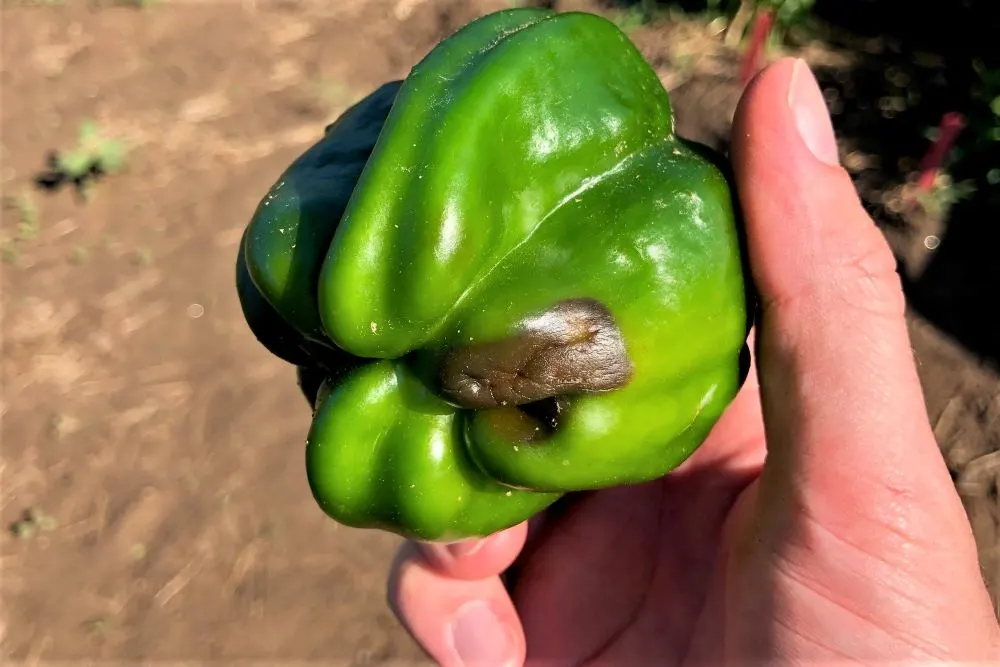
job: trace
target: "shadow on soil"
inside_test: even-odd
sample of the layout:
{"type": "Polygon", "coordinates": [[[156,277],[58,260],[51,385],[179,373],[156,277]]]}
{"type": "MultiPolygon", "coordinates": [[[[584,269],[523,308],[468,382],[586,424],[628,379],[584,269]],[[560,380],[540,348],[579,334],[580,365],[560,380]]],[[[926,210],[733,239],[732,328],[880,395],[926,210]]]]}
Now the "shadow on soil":
{"type": "Polygon", "coordinates": [[[1000,85],[983,86],[984,73],[1000,74],[1000,48],[995,38],[1000,25],[993,2],[969,0],[935,4],[941,9],[917,11],[913,3],[896,0],[819,0],[814,14],[832,29],[824,38],[833,45],[850,48],[859,56],[851,70],[818,70],[817,75],[825,89],[829,89],[838,132],[853,148],[879,159],[856,177],[858,188],[876,219],[886,227],[914,226],[916,216],[903,216],[886,203],[880,194],[908,179],[931,144],[927,133],[938,126],[944,113],[959,112],[968,120],[958,140],[949,169],[955,183],[966,182],[976,188],[970,195],[954,204],[932,232],[942,241],[919,272],[900,269],[910,306],[992,366],[1000,370],[1000,327],[996,291],[1000,281],[1000,186],[989,182],[988,172],[1000,166],[1000,141],[989,139],[989,131],[1000,126],[1000,117],[989,108],[994,96],[1000,95],[1000,85]],[[972,63],[981,62],[978,72],[972,63]]]}

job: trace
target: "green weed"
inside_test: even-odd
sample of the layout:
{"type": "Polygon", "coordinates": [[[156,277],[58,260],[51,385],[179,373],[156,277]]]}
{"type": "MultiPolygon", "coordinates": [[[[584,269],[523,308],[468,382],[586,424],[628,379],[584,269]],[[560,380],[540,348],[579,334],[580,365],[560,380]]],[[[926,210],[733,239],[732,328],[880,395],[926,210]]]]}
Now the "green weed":
{"type": "Polygon", "coordinates": [[[91,120],[86,120],[79,125],[76,146],[69,150],[53,153],[49,158],[49,169],[37,177],[37,182],[47,189],[54,190],[65,184],[72,184],[85,201],[92,199],[92,190],[95,183],[104,176],[118,172],[123,168],[127,149],[123,141],[105,136],[98,124],[91,120]]]}

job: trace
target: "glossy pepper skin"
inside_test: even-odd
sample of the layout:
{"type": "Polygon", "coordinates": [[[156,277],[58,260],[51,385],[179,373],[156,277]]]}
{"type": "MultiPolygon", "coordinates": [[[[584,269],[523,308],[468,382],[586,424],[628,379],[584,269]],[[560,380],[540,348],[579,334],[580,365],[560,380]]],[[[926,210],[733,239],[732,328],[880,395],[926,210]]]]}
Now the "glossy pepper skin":
{"type": "Polygon", "coordinates": [[[652,69],[616,25],[592,14],[515,8],[479,18],[439,44],[400,82],[389,83],[349,110],[273,186],[248,224],[239,255],[237,281],[249,326],[271,352],[300,367],[302,386],[315,408],[306,448],[307,475],[314,496],[327,514],[348,526],[378,528],[425,540],[453,540],[489,534],[528,519],[565,493],[654,480],[675,468],[700,445],[745,378],[751,301],[730,180],[712,154],[675,136],[669,97],[652,69]]]}

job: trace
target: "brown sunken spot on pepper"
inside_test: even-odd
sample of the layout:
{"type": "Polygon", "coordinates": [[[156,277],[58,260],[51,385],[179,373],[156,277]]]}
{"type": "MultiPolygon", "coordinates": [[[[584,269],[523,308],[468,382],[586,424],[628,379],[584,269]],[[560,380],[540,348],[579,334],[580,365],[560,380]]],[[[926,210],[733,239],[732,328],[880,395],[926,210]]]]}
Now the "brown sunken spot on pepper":
{"type": "Polygon", "coordinates": [[[444,395],[459,406],[472,409],[496,410],[496,417],[520,433],[525,429],[554,428],[566,401],[554,400],[572,394],[615,390],[628,383],[633,373],[621,333],[608,309],[594,298],[563,300],[550,309],[525,321],[516,335],[502,340],[457,347],[446,353],[441,367],[440,382],[444,395]]]}

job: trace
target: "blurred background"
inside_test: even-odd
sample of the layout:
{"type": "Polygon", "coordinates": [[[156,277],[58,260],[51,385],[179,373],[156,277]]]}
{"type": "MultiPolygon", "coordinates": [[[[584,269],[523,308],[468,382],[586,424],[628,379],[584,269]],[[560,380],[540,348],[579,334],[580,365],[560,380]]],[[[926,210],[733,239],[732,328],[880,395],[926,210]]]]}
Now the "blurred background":
{"type": "Polygon", "coordinates": [[[488,0],[2,0],[2,23],[2,418],[0,575],[2,656],[12,660],[127,660],[320,659],[358,666],[423,660],[384,605],[384,575],[397,541],[388,535],[342,528],[321,515],[305,484],[301,451],[310,416],[291,369],[266,353],[244,325],[233,283],[233,261],[242,229],[270,184],[339,112],[386,80],[403,76],[434,44],[476,16],[517,3],[602,12],[628,32],[671,91],[681,134],[725,150],[732,113],[746,78],[768,60],[794,53],[810,62],[823,84],[857,188],[896,253],[909,300],[911,331],[932,424],[975,529],[983,571],[996,601],[1000,564],[997,486],[1000,467],[1000,64],[993,0],[918,4],[896,0],[512,2],[488,0]]]}

